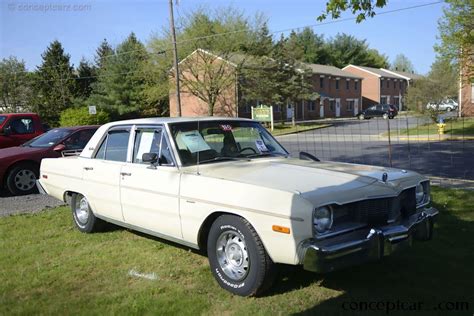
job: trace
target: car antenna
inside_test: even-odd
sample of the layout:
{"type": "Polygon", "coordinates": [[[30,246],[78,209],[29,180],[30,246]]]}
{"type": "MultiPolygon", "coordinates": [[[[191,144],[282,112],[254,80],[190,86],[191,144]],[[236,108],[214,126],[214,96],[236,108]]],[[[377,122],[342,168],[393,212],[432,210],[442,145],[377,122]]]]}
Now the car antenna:
{"type": "MultiPolygon", "coordinates": [[[[197,175],[200,175],[199,171],[199,167],[200,153],[199,148],[196,149],[198,149],[197,152],[197,175]]],[[[197,131],[200,136],[200,117],[198,117],[197,122],[197,131]]]]}

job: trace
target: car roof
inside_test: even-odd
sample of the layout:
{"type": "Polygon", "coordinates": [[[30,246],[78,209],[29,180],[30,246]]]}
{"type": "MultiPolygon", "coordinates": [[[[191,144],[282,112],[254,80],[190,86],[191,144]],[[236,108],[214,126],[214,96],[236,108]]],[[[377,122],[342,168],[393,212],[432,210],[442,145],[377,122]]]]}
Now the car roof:
{"type": "Polygon", "coordinates": [[[62,127],[56,127],[51,129],[51,130],[58,129],[67,129],[73,131],[81,130],[86,129],[97,129],[101,126],[97,125],[88,125],[84,126],[80,126],[62,127]]]}
{"type": "Polygon", "coordinates": [[[186,122],[209,121],[219,121],[223,120],[228,121],[254,121],[246,118],[224,117],[219,117],[213,116],[211,117],[155,117],[151,118],[135,119],[119,121],[109,123],[105,124],[111,126],[117,125],[140,124],[161,124],[180,123],[186,122]]]}
{"type": "Polygon", "coordinates": [[[38,116],[38,114],[36,113],[0,113],[1,116],[22,116],[26,115],[33,116],[38,116]]]}

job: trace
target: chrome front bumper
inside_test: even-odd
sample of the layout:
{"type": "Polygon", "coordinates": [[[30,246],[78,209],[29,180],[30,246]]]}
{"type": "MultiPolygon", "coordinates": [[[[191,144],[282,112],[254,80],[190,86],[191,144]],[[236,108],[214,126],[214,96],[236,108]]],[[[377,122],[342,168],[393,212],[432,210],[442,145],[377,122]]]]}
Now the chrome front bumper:
{"type": "Polygon", "coordinates": [[[366,228],[323,240],[310,239],[305,241],[302,245],[304,253],[303,265],[305,270],[322,273],[327,272],[373,260],[381,259],[383,256],[387,256],[398,250],[412,245],[412,240],[428,240],[432,238],[433,232],[433,224],[439,212],[434,207],[429,207],[413,215],[402,223],[395,225],[390,225],[374,228],[366,228]]]}

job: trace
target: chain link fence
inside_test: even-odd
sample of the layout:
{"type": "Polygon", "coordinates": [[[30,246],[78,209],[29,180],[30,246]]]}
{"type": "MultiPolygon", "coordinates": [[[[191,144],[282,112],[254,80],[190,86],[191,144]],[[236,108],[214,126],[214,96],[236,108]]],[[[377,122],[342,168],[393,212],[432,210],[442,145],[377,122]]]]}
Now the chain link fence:
{"type": "Polygon", "coordinates": [[[413,170],[430,177],[433,183],[439,185],[460,188],[474,189],[474,118],[457,117],[457,112],[448,112],[440,115],[444,123],[444,134],[439,134],[439,126],[427,115],[401,113],[393,119],[387,120],[380,118],[375,118],[368,120],[359,120],[355,118],[337,119],[330,119],[308,122],[297,122],[296,128],[298,132],[293,134],[277,136],[277,138],[293,156],[298,156],[301,151],[307,152],[323,160],[373,165],[413,170]],[[305,125],[317,122],[331,125],[323,128],[302,131],[305,125]]]}

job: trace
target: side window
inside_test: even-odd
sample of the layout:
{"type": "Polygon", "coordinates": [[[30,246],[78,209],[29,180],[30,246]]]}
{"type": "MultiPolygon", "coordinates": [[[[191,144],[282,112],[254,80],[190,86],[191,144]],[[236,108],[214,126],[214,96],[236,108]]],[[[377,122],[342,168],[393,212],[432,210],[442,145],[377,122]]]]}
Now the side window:
{"type": "Polygon", "coordinates": [[[76,150],[83,149],[90,139],[95,132],[95,130],[84,130],[77,132],[72,135],[64,141],[64,145],[66,146],[66,150],[76,150]]]}
{"type": "Polygon", "coordinates": [[[130,134],[129,131],[123,130],[118,130],[116,131],[110,131],[97,152],[95,158],[100,159],[115,161],[125,162],[127,157],[127,153],[129,137],[130,134]]]}
{"type": "Polygon", "coordinates": [[[161,128],[151,129],[137,129],[134,144],[133,163],[142,163],[142,155],[145,153],[155,153],[160,156],[162,165],[173,165],[173,160],[171,154],[171,150],[168,141],[163,133],[161,128]]]}
{"type": "Polygon", "coordinates": [[[32,119],[30,118],[19,118],[11,121],[10,124],[12,134],[29,134],[34,133],[34,124],[32,119]]]}

